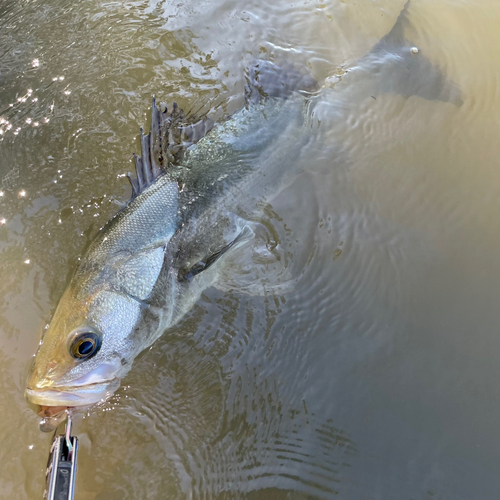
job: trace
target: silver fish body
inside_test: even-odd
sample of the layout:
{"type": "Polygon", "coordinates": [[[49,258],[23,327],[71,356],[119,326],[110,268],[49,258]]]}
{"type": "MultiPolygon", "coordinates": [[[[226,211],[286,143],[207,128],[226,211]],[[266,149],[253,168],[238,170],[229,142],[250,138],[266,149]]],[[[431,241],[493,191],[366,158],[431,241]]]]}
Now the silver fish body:
{"type": "MultiPolygon", "coordinates": [[[[259,60],[247,72],[246,107],[215,126],[207,119],[190,124],[176,106],[169,112],[161,112],[153,102],[151,133],[141,136],[142,157],[136,157],[137,179],[131,179],[134,197],[131,202],[106,225],[84,255],[56,310],[39,348],[28,379],[26,395],[31,402],[44,406],[61,408],[88,405],[104,400],[118,388],[121,379],[130,369],[135,357],[181,319],[198,299],[203,291],[217,280],[218,269],[228,252],[234,251],[248,242],[253,231],[246,221],[263,200],[269,200],[287,180],[293,178],[301,152],[313,135],[308,120],[309,92],[317,90],[316,82],[306,73],[290,65],[281,66],[259,60]]],[[[404,38],[404,29],[408,22],[408,1],[394,27],[333,89],[322,89],[316,96],[324,96],[338,122],[348,105],[385,91],[461,104],[460,91],[404,38]]]]}
{"type": "Polygon", "coordinates": [[[135,357],[158,338],[166,329],[175,325],[198,299],[204,289],[213,283],[217,275],[217,265],[211,266],[210,258],[244,243],[252,233],[239,215],[252,205],[251,200],[265,196],[265,190],[274,190],[292,169],[294,156],[300,153],[305,98],[298,94],[287,100],[269,100],[263,104],[250,105],[216,127],[187,152],[182,165],[168,169],[138,195],[103,228],[84,255],[56,310],[48,330],[44,336],[28,381],[26,396],[34,403],[44,406],[77,406],[93,404],[107,398],[119,386],[119,381],[129,370],[135,357]],[[76,359],[67,351],[73,338],[83,332],[94,332],[101,338],[99,351],[87,359],[76,359]],[[279,138],[284,132],[286,138],[280,143],[279,138]]]}

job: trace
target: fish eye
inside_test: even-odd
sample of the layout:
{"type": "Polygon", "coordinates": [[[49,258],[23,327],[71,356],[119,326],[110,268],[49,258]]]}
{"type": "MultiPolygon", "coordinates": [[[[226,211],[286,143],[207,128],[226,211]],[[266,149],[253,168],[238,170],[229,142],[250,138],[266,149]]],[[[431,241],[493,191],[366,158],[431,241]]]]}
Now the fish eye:
{"type": "Polygon", "coordinates": [[[101,340],[99,336],[94,332],[90,331],[85,331],[81,332],[78,332],[72,340],[70,347],[70,353],[73,358],[78,359],[87,359],[91,357],[96,354],[99,350],[101,345],[101,340]]]}

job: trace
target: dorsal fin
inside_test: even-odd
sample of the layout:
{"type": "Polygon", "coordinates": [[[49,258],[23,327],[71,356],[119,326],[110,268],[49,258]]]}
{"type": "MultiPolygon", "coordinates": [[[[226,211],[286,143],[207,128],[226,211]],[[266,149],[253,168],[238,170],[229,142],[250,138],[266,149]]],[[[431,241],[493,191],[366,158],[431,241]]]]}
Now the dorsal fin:
{"type": "Polygon", "coordinates": [[[304,66],[286,61],[283,64],[279,65],[267,60],[255,59],[246,71],[245,102],[248,106],[249,103],[256,104],[268,98],[287,98],[294,92],[301,91],[312,92],[318,89],[318,85],[316,81],[304,66]]]}
{"type": "Polygon", "coordinates": [[[193,115],[186,116],[182,109],[174,102],[169,112],[166,106],[164,112],[159,108],[153,98],[151,122],[151,131],[145,136],[142,127],[140,136],[141,148],[141,156],[134,154],[136,173],[135,179],[130,172],[127,176],[132,186],[132,198],[134,198],[155,182],[165,171],[169,165],[177,165],[182,159],[183,153],[188,147],[197,142],[209,132],[215,123],[208,117],[199,119],[193,115]]]}

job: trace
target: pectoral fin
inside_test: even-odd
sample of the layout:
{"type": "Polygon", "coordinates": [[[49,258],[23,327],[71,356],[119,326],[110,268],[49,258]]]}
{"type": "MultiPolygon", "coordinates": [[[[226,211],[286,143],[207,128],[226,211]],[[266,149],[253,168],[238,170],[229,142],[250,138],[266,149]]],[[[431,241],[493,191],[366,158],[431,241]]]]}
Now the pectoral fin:
{"type": "Polygon", "coordinates": [[[179,270],[178,275],[178,281],[182,282],[190,280],[195,276],[206,270],[216,262],[233,247],[249,239],[253,234],[252,230],[247,225],[235,239],[231,241],[217,250],[211,253],[193,265],[179,270]]]}

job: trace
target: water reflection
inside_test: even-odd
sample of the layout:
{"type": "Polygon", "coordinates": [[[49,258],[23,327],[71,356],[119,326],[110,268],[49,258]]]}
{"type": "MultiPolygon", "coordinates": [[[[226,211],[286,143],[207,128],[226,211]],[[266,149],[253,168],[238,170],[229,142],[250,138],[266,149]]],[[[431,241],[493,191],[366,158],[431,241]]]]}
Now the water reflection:
{"type": "MultiPolygon", "coordinates": [[[[303,174],[263,208],[253,254],[235,257],[220,289],[209,289],[184,321],[139,358],[121,390],[104,406],[75,424],[81,445],[77,498],[330,498],[336,494],[346,498],[494,498],[498,487],[498,375],[499,191],[496,144],[498,135],[499,5],[494,1],[466,2],[412,0],[409,40],[463,92],[463,106],[387,94],[364,100],[346,110],[336,99],[313,99],[308,110],[312,138],[299,161],[303,174]]],[[[0,298],[0,408],[4,421],[0,431],[0,497],[5,498],[40,498],[50,437],[38,431],[37,418],[22,397],[25,374],[40,336],[81,252],[99,228],[125,203],[130,190],[122,177],[130,169],[139,127],[146,124],[151,95],[218,119],[238,109],[243,100],[244,66],[254,57],[286,56],[307,64],[316,78],[338,91],[352,76],[351,68],[390,30],[404,2],[249,3],[243,8],[231,1],[173,3],[163,0],[118,2],[48,0],[0,2],[0,298]]]]}
{"type": "MultiPolygon", "coordinates": [[[[128,380],[129,384],[116,396],[117,406],[128,408],[135,425],[144,431],[144,447],[164,465],[162,469],[143,469],[139,478],[131,478],[126,490],[139,492],[142,485],[153,483],[160,493],[165,480],[159,470],[175,472],[179,487],[184,494],[195,497],[237,495],[266,490],[294,491],[326,498],[335,492],[337,483],[357,450],[346,434],[308,409],[306,404],[282,378],[283,369],[278,357],[272,360],[279,365],[274,371],[263,358],[273,356],[273,348],[282,342],[283,328],[275,331],[273,326],[283,301],[266,300],[264,305],[254,299],[215,293],[205,297],[190,317],[181,326],[181,331],[166,339],[140,359],[128,380]],[[192,338],[187,337],[196,324],[199,334],[192,338]],[[264,334],[258,340],[252,334],[256,327],[264,334]],[[245,325],[242,330],[235,331],[234,324],[245,325]],[[243,322],[234,316],[242,315],[243,322]]],[[[92,440],[99,442],[107,437],[121,442],[121,425],[111,423],[111,432],[98,424],[104,421],[100,415],[91,415],[92,440]]],[[[120,472],[115,470],[107,479],[102,496],[113,495],[118,482],[124,481],[120,472]]],[[[277,349],[282,353],[293,355],[288,349],[277,349]]],[[[114,411],[111,416],[115,419],[123,419],[114,411]]],[[[298,379],[305,377],[299,372],[298,379]]]]}

